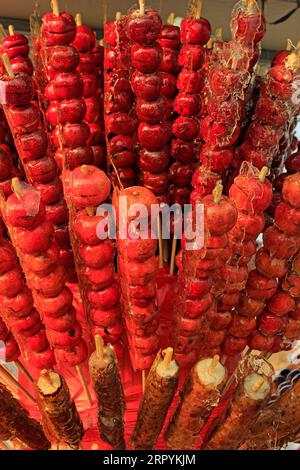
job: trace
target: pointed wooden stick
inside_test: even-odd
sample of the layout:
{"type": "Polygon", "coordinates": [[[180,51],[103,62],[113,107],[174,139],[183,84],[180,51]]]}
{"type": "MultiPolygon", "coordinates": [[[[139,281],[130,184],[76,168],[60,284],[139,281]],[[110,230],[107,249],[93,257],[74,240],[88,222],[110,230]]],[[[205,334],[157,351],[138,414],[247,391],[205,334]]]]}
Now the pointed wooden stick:
{"type": "Polygon", "coordinates": [[[139,0],[139,5],[140,13],[141,15],[145,15],[145,0],[139,0]]]}
{"type": "Polygon", "coordinates": [[[293,43],[292,43],[291,39],[288,38],[287,41],[286,50],[288,51],[292,51],[293,47],[293,43]]]}
{"type": "Polygon", "coordinates": [[[51,3],[52,10],[54,15],[56,16],[60,16],[60,12],[58,0],[52,0],[51,3]]]}
{"type": "Polygon", "coordinates": [[[157,225],[158,223],[158,233],[159,251],[159,268],[163,268],[164,264],[163,255],[163,248],[162,231],[162,227],[161,216],[162,215],[158,214],[157,225]]]}
{"type": "Polygon", "coordinates": [[[77,26],[82,26],[82,17],[81,13],[76,13],[75,17],[75,21],[77,26]]]}
{"type": "Polygon", "coordinates": [[[0,36],[4,39],[5,39],[7,34],[6,33],[4,28],[2,24],[0,24],[0,36]]]}
{"type": "Polygon", "coordinates": [[[3,366],[4,365],[0,365],[0,370],[2,374],[18,388],[23,391],[23,392],[32,402],[36,403],[36,401],[32,395],[21,385],[12,373],[8,372],[3,366]]]}
{"type": "Polygon", "coordinates": [[[116,22],[120,21],[120,20],[122,16],[122,15],[121,11],[117,11],[115,15],[115,20],[116,22]]]}
{"type": "Polygon", "coordinates": [[[103,360],[103,350],[104,344],[103,339],[100,335],[96,335],[95,338],[96,350],[96,354],[99,360],[103,360]]]}
{"type": "Polygon", "coordinates": [[[169,273],[170,275],[174,275],[175,267],[176,254],[177,244],[177,240],[174,233],[172,242],[171,255],[170,265],[170,269],[169,273]]]}
{"type": "Polygon", "coordinates": [[[174,25],[175,17],[175,13],[173,12],[171,12],[168,17],[167,20],[167,24],[170,25],[174,25]]]}
{"type": "Polygon", "coordinates": [[[0,449],[5,451],[7,450],[11,450],[9,446],[8,446],[2,441],[0,441],[0,449]]]}
{"type": "Polygon", "coordinates": [[[203,5],[203,1],[201,0],[197,0],[195,7],[195,11],[194,16],[196,19],[200,19],[201,17],[202,9],[203,5]]]}
{"type": "Polygon", "coordinates": [[[252,387],[252,391],[254,392],[257,392],[261,387],[264,383],[264,379],[262,378],[261,378],[257,380],[256,385],[255,383],[252,387]]]}
{"type": "Polygon", "coordinates": [[[32,377],[24,365],[17,359],[14,363],[17,369],[24,373],[24,374],[28,379],[30,382],[34,383],[34,381],[32,377]]]}
{"type": "Polygon", "coordinates": [[[220,358],[219,355],[215,355],[212,360],[208,369],[208,373],[209,375],[213,375],[214,372],[216,368],[219,363],[220,358]]]}
{"type": "Polygon", "coordinates": [[[170,347],[162,351],[163,359],[163,366],[165,370],[168,370],[169,367],[173,357],[173,348],[170,347]]]}
{"type": "Polygon", "coordinates": [[[223,27],[217,27],[215,33],[215,37],[217,41],[222,41],[223,39],[223,27]]]}
{"type": "Polygon", "coordinates": [[[13,70],[12,70],[10,61],[9,57],[7,53],[3,53],[5,54],[2,54],[1,58],[7,73],[11,79],[15,78],[15,76],[13,70]]]}
{"type": "Polygon", "coordinates": [[[146,378],[146,372],[144,369],[142,372],[142,388],[143,394],[145,390],[146,378]]]}
{"type": "Polygon", "coordinates": [[[263,183],[264,183],[266,178],[270,173],[270,172],[269,168],[265,166],[265,167],[262,168],[259,174],[259,178],[258,176],[260,182],[263,183]]]}
{"type": "Polygon", "coordinates": [[[109,1],[105,0],[103,2],[103,24],[104,26],[107,22],[108,16],[108,2],[109,1]]]}
{"type": "Polygon", "coordinates": [[[11,36],[15,35],[14,25],[13,27],[13,25],[9,25],[8,28],[9,35],[11,36]]]}
{"type": "Polygon", "coordinates": [[[90,405],[91,407],[93,404],[93,403],[89,389],[82,371],[82,369],[80,365],[77,365],[76,368],[77,372],[81,382],[87,398],[90,405]]]}

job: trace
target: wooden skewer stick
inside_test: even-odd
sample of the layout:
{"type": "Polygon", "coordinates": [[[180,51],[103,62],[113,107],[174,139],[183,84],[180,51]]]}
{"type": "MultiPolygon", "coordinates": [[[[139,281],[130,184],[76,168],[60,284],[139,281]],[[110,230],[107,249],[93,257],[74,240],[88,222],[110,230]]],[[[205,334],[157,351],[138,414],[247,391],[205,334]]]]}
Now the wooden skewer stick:
{"type": "Polygon", "coordinates": [[[115,20],[116,22],[120,21],[120,20],[122,16],[122,15],[121,11],[117,11],[115,16],[115,20]]]}
{"type": "Polygon", "coordinates": [[[247,9],[247,13],[250,14],[252,13],[252,10],[255,4],[255,0],[248,0],[247,9]]]}
{"type": "Polygon", "coordinates": [[[177,239],[174,233],[174,236],[172,242],[171,254],[170,269],[169,273],[170,275],[174,275],[175,265],[176,253],[177,243],[177,239]]]}
{"type": "Polygon", "coordinates": [[[104,39],[100,39],[102,40],[99,40],[99,45],[103,47],[104,45],[104,39]]]}
{"type": "Polygon", "coordinates": [[[7,53],[3,53],[1,57],[2,57],[2,61],[6,70],[7,73],[11,79],[15,78],[14,72],[13,71],[11,67],[11,65],[8,54],[7,53]]]}
{"type": "Polygon", "coordinates": [[[165,370],[168,370],[169,367],[173,357],[173,348],[170,347],[166,349],[162,352],[163,358],[163,366],[165,370]]]}
{"type": "Polygon", "coordinates": [[[52,10],[54,15],[57,16],[61,15],[60,14],[60,10],[59,7],[58,0],[52,0],[51,3],[52,10]]]}
{"type": "Polygon", "coordinates": [[[162,232],[162,228],[161,217],[159,213],[158,216],[158,221],[157,219],[158,227],[158,233],[159,251],[159,268],[163,268],[164,264],[163,255],[163,247],[162,232]]]}
{"type": "Polygon", "coordinates": [[[103,360],[103,348],[104,344],[103,339],[100,335],[96,335],[95,337],[96,351],[97,356],[99,360],[103,360]]]}
{"type": "Polygon", "coordinates": [[[213,199],[215,203],[219,203],[221,201],[223,190],[223,185],[219,182],[218,182],[214,189],[212,195],[213,193],[213,199]]]}
{"type": "Polygon", "coordinates": [[[140,13],[141,15],[145,15],[145,0],[139,0],[139,5],[140,13]]]}
{"type": "Polygon", "coordinates": [[[175,13],[173,12],[171,12],[168,17],[167,20],[167,24],[170,25],[174,25],[175,17],[175,13]]]}
{"type": "Polygon", "coordinates": [[[146,378],[146,372],[144,369],[142,372],[142,388],[143,394],[145,390],[146,378]]]}
{"type": "Polygon", "coordinates": [[[107,23],[108,13],[108,2],[109,1],[105,0],[103,2],[103,24],[105,25],[107,23]]]}
{"type": "Polygon", "coordinates": [[[2,441],[0,441],[0,449],[2,450],[6,450],[4,451],[8,450],[11,450],[9,446],[8,446],[2,441]]]}
{"type": "Polygon", "coordinates": [[[270,173],[270,172],[269,168],[265,166],[266,167],[263,167],[259,174],[259,178],[258,176],[260,182],[263,183],[264,183],[266,178],[270,173]]]}
{"type": "Polygon", "coordinates": [[[9,35],[11,36],[15,35],[14,25],[13,27],[13,25],[9,25],[8,28],[9,35]]]}
{"type": "Polygon", "coordinates": [[[4,40],[6,37],[6,33],[4,28],[2,24],[0,24],[0,34],[4,40]]]}
{"type": "Polygon", "coordinates": [[[203,1],[201,0],[197,0],[197,2],[195,6],[195,12],[194,16],[196,19],[200,19],[201,17],[202,10],[203,6],[203,1]]]}
{"type": "Polygon", "coordinates": [[[296,45],[296,49],[299,49],[300,47],[300,40],[298,41],[297,41],[296,45]]]}
{"type": "Polygon", "coordinates": [[[215,355],[212,360],[208,369],[208,373],[209,375],[213,375],[214,372],[216,368],[219,363],[220,358],[219,355],[215,355]]]}
{"type": "Polygon", "coordinates": [[[24,373],[24,374],[28,379],[31,383],[34,383],[34,381],[32,377],[24,365],[17,359],[14,363],[17,369],[24,373]]]}
{"type": "Polygon", "coordinates": [[[169,258],[169,246],[168,244],[169,240],[165,239],[167,240],[163,240],[163,252],[164,262],[167,263],[169,258]]]}
{"type": "Polygon", "coordinates": [[[286,49],[288,51],[292,51],[293,47],[293,45],[291,39],[288,38],[287,40],[287,44],[286,49]]]}
{"type": "Polygon", "coordinates": [[[252,391],[254,392],[257,392],[261,387],[264,383],[264,379],[263,378],[259,378],[261,379],[257,380],[256,385],[255,383],[252,387],[252,391]]]}
{"type": "Polygon", "coordinates": [[[223,27],[217,27],[215,33],[215,37],[217,41],[222,41],[223,39],[223,27]]]}
{"type": "Polygon", "coordinates": [[[1,365],[0,366],[0,370],[2,374],[18,388],[23,391],[23,392],[32,402],[36,403],[36,401],[32,395],[25,389],[23,385],[20,384],[16,378],[1,365]]]}
{"type": "Polygon", "coordinates": [[[77,372],[81,382],[87,398],[90,405],[91,407],[93,404],[93,403],[89,389],[83,374],[82,369],[80,365],[77,365],[76,368],[77,372]]]}
{"type": "Polygon", "coordinates": [[[77,26],[82,26],[82,15],[80,13],[76,13],[75,20],[77,26]]]}

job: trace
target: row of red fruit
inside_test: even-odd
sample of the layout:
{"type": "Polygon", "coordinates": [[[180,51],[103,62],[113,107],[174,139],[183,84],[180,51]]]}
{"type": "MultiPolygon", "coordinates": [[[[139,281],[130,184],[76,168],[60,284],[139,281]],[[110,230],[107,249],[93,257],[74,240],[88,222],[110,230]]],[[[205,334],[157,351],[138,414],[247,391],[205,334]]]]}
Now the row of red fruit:
{"type": "Polygon", "coordinates": [[[105,168],[106,164],[106,155],[103,112],[103,69],[104,51],[103,47],[97,44],[94,32],[88,27],[82,24],[82,19],[80,14],[76,14],[76,34],[75,39],[71,45],[79,52],[80,58],[79,64],[77,70],[81,75],[83,82],[83,99],[85,103],[86,111],[83,120],[89,125],[90,135],[86,145],[91,146],[93,156],[92,163],[97,166],[105,168]]]}
{"type": "MultiPolygon", "coordinates": [[[[126,20],[126,33],[131,43],[131,78],[132,88],[136,98],[135,109],[138,125],[137,138],[139,155],[140,159],[168,161],[169,150],[168,143],[171,137],[170,124],[166,118],[168,110],[168,101],[161,93],[162,80],[159,73],[163,57],[163,51],[158,41],[162,26],[161,20],[157,12],[145,9],[141,6],[140,10],[135,10],[126,20]]],[[[141,183],[155,194],[160,202],[168,202],[168,184],[169,176],[166,168],[160,173],[152,172],[151,163],[148,170],[141,169],[140,177],[141,183]]]]}
{"type": "MultiPolygon", "coordinates": [[[[177,320],[175,352],[176,360],[183,365],[193,364],[199,355],[204,356],[220,352],[220,345],[224,341],[226,333],[226,327],[231,320],[231,316],[222,315],[223,322],[220,329],[219,316],[216,310],[216,301],[213,290],[215,272],[221,267],[228,257],[228,233],[235,225],[237,218],[237,211],[233,203],[226,197],[222,195],[222,186],[218,184],[211,195],[206,196],[201,200],[204,207],[204,247],[187,248],[185,240],[182,247],[182,265],[179,275],[179,286],[177,308],[177,320]]],[[[194,212],[193,217],[196,222],[196,216],[194,212]]]]}
{"type": "Polygon", "coordinates": [[[129,79],[129,58],[130,50],[124,24],[124,20],[118,12],[115,19],[105,24],[104,31],[105,56],[104,59],[104,103],[106,135],[108,154],[108,172],[114,184],[117,184],[116,170],[124,188],[136,184],[137,170],[137,157],[135,149],[135,141],[133,137],[136,127],[136,121],[133,114],[133,95],[129,79]]]}
{"type": "Polygon", "coordinates": [[[128,343],[128,347],[132,364],[135,370],[145,370],[150,367],[158,350],[159,340],[157,333],[159,321],[156,297],[157,292],[156,277],[158,269],[156,257],[157,241],[153,236],[150,225],[145,232],[130,228],[131,223],[130,210],[136,204],[142,204],[151,214],[151,206],[157,203],[157,199],[148,189],[141,187],[132,187],[121,191],[115,190],[113,197],[113,202],[118,222],[121,216],[127,215],[128,226],[125,226],[126,233],[124,233],[124,223],[117,226],[117,235],[118,263],[120,275],[120,280],[123,302],[124,314],[128,343]],[[140,240],[136,237],[140,231],[140,240]]]}
{"type": "MultiPolygon", "coordinates": [[[[17,343],[24,358],[35,367],[40,369],[52,367],[55,361],[53,353],[50,348],[48,341],[45,335],[45,329],[41,321],[40,315],[34,307],[32,295],[25,282],[20,264],[13,246],[10,242],[4,239],[1,232],[0,245],[0,253],[1,257],[0,266],[0,283],[1,313],[1,317],[13,335],[17,343]]],[[[16,219],[21,214],[15,214],[16,219]]],[[[5,352],[9,356],[8,351],[5,352]]]]}
{"type": "Polygon", "coordinates": [[[204,46],[210,38],[211,32],[211,27],[208,21],[201,17],[201,11],[195,11],[193,17],[183,19],[180,28],[180,35],[182,46],[179,55],[179,64],[182,68],[177,81],[177,87],[179,92],[174,102],[174,110],[179,116],[175,121],[173,127],[173,133],[175,137],[172,142],[171,154],[177,161],[170,169],[171,178],[174,184],[172,191],[174,201],[181,203],[189,203],[189,197],[191,189],[191,182],[197,160],[197,155],[199,131],[199,123],[198,119],[201,109],[201,99],[200,94],[204,84],[204,78],[202,67],[204,62],[205,54],[204,46]]]}
{"type": "Polygon", "coordinates": [[[103,219],[103,215],[96,214],[97,207],[109,197],[111,187],[109,180],[102,170],[92,166],[84,165],[66,173],[65,178],[66,196],[70,210],[70,230],[75,258],[80,291],[88,323],[94,336],[98,334],[108,343],[113,344],[118,341],[122,333],[122,323],[119,287],[114,265],[115,249],[113,240],[101,238],[98,226],[103,219]]]}

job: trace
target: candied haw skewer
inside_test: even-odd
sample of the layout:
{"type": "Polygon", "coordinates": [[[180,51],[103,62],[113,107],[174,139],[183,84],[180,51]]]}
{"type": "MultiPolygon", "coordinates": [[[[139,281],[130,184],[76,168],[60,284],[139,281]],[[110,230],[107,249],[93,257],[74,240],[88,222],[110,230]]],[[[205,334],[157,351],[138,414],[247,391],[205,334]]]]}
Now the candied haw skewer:
{"type": "Polygon", "coordinates": [[[145,9],[144,1],[140,1],[140,9],[133,12],[127,17],[126,33],[131,42],[131,84],[136,100],[135,111],[138,122],[137,139],[139,146],[139,158],[142,162],[140,177],[141,184],[154,193],[160,202],[169,202],[169,176],[167,168],[169,160],[169,143],[171,139],[171,124],[168,118],[168,102],[166,97],[160,93],[163,81],[159,74],[160,67],[163,63],[163,52],[158,40],[160,36],[162,23],[159,15],[155,10],[145,9]],[[155,162],[156,169],[151,163],[146,170],[143,168],[145,160],[155,162]]]}
{"type": "Polygon", "coordinates": [[[77,70],[81,75],[83,82],[83,99],[85,103],[86,110],[84,120],[88,125],[90,129],[90,135],[87,144],[91,146],[93,153],[93,164],[104,169],[106,164],[105,134],[104,127],[103,104],[103,73],[102,69],[103,65],[103,57],[104,53],[100,45],[97,45],[95,34],[92,29],[82,24],[82,19],[81,14],[77,13],[75,17],[76,25],[76,33],[75,40],[70,44],[79,52],[80,60],[77,70]]]}
{"type": "Polygon", "coordinates": [[[179,91],[174,103],[174,109],[178,115],[173,124],[172,130],[175,137],[172,142],[171,149],[171,155],[176,161],[170,168],[170,178],[173,184],[171,188],[171,192],[173,201],[181,204],[188,203],[190,195],[192,178],[194,171],[195,162],[197,161],[197,153],[199,134],[199,122],[198,118],[201,111],[201,94],[204,84],[204,73],[202,69],[204,63],[205,53],[204,46],[210,38],[211,32],[211,27],[209,22],[205,19],[201,17],[202,2],[198,1],[196,5],[192,16],[183,19],[180,28],[181,40],[183,44],[179,56],[179,64],[182,68],[177,80],[177,87],[179,91]]]}
{"type": "MultiPolygon", "coordinates": [[[[53,227],[46,219],[46,213],[45,206],[37,190],[15,178],[13,182],[14,194],[9,196],[2,211],[7,228],[14,245],[28,284],[33,296],[35,306],[40,314],[45,326],[33,338],[37,353],[47,348],[48,340],[54,352],[57,363],[76,367],[82,381],[82,373],[80,365],[87,357],[87,347],[82,337],[82,329],[76,318],[76,312],[72,305],[73,299],[72,293],[66,285],[66,271],[64,266],[60,263],[58,246],[55,240],[53,227]]],[[[91,398],[84,382],[83,384],[91,403],[91,398]]]]}
{"type": "Polygon", "coordinates": [[[176,335],[175,356],[177,361],[183,365],[190,365],[196,361],[199,355],[203,356],[220,353],[220,344],[224,341],[226,327],[231,320],[231,316],[221,315],[222,324],[219,330],[212,330],[210,326],[213,322],[216,315],[215,299],[212,291],[214,274],[228,257],[227,247],[228,243],[228,233],[236,223],[237,212],[232,202],[222,194],[222,186],[218,184],[211,195],[204,197],[202,201],[204,208],[204,224],[205,232],[204,247],[188,249],[186,239],[183,245],[183,254],[182,269],[180,269],[178,290],[176,335]]]}
{"type": "Polygon", "coordinates": [[[145,228],[133,232],[130,228],[130,208],[136,204],[142,204],[147,210],[148,218],[151,212],[151,207],[158,204],[157,198],[145,187],[132,187],[120,191],[116,189],[113,196],[113,203],[117,218],[117,241],[118,259],[124,316],[130,355],[134,369],[143,371],[149,368],[153,362],[159,346],[159,339],[157,333],[159,322],[156,298],[156,276],[158,268],[155,255],[157,247],[157,242],[151,230],[150,223],[145,228]],[[127,225],[122,227],[118,224],[126,214],[127,225]]]}
{"type": "MultiPolygon", "coordinates": [[[[264,80],[260,96],[256,104],[252,122],[246,132],[244,142],[238,149],[237,154],[240,161],[246,160],[252,162],[256,167],[260,169],[264,166],[272,166],[273,160],[279,152],[279,142],[284,136],[287,126],[294,121],[294,117],[298,114],[299,107],[293,98],[296,88],[295,82],[299,79],[300,69],[300,65],[299,52],[292,52],[283,64],[273,66],[268,72],[264,80]]],[[[283,164],[281,160],[275,164],[280,167],[283,164]]]]}
{"type": "Polygon", "coordinates": [[[84,165],[71,171],[65,176],[66,184],[66,196],[70,210],[70,229],[72,244],[75,255],[77,272],[80,290],[88,323],[92,329],[92,335],[100,334],[106,343],[114,344],[122,335],[122,321],[119,286],[117,281],[114,266],[115,248],[112,239],[101,239],[101,233],[98,233],[98,226],[103,220],[103,215],[96,215],[97,207],[103,203],[110,196],[110,182],[103,171],[93,166],[84,165]]]}
{"type": "Polygon", "coordinates": [[[115,19],[105,24],[104,29],[104,112],[108,158],[107,165],[109,177],[114,184],[117,184],[117,179],[119,176],[121,182],[124,187],[129,187],[137,183],[137,158],[134,135],[137,123],[133,111],[134,100],[130,82],[130,73],[129,69],[130,59],[130,49],[129,40],[126,33],[126,17],[122,17],[120,12],[117,12],[115,19]]]}
{"type": "MultiPolygon", "coordinates": [[[[46,131],[41,119],[40,111],[36,103],[32,101],[33,96],[34,84],[33,79],[28,75],[22,72],[16,74],[12,71],[10,62],[8,57],[4,54],[2,59],[8,75],[3,76],[6,86],[6,105],[3,107],[8,124],[14,139],[15,144],[27,181],[35,186],[39,191],[46,206],[46,217],[49,222],[53,224],[59,232],[67,221],[68,216],[66,204],[63,197],[63,191],[61,182],[58,177],[57,166],[50,152],[48,139],[46,131]]],[[[61,260],[66,266],[70,267],[74,266],[74,260],[66,242],[60,243],[61,253],[61,260]]]]}
{"type": "MultiPolygon", "coordinates": [[[[275,225],[269,227],[264,231],[263,238],[264,246],[257,252],[255,263],[257,268],[249,273],[245,294],[241,296],[239,305],[235,308],[241,319],[246,317],[250,323],[252,318],[257,320],[257,327],[249,336],[241,321],[226,339],[223,345],[224,355],[234,355],[242,351],[242,343],[239,348],[239,343],[242,333],[243,339],[247,340],[248,346],[253,349],[257,349],[266,352],[270,352],[284,348],[284,342],[280,341],[280,337],[284,331],[286,322],[283,318],[277,318],[288,314],[278,311],[278,307],[273,307],[280,301],[285,301],[286,297],[282,292],[282,288],[286,281],[285,277],[288,272],[290,258],[296,254],[299,248],[299,240],[300,230],[292,217],[285,214],[285,210],[297,216],[299,204],[298,193],[299,173],[290,177],[284,182],[283,191],[283,202],[278,205],[275,212],[275,225]],[[274,295],[277,300],[272,302],[274,295]],[[278,285],[281,280],[281,285],[278,290],[278,285]]],[[[245,326],[248,321],[244,320],[245,326]]]]}

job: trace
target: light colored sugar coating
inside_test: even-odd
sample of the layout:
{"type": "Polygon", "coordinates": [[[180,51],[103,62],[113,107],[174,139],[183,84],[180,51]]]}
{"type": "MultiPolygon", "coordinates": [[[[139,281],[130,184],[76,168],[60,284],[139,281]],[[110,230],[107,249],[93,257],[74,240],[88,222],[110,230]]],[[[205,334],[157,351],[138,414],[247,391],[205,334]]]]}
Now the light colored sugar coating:
{"type": "Polygon", "coordinates": [[[41,374],[37,383],[38,388],[40,391],[44,396],[51,395],[57,392],[61,386],[61,380],[60,375],[53,371],[42,370],[41,374]]]}
{"type": "Polygon", "coordinates": [[[246,395],[250,398],[254,400],[263,400],[267,396],[270,391],[271,386],[268,380],[265,376],[260,375],[256,373],[252,373],[246,377],[244,381],[244,387],[246,395]]]}
{"type": "Polygon", "coordinates": [[[198,376],[200,382],[204,385],[213,387],[217,387],[225,380],[226,374],[226,370],[224,366],[219,362],[212,368],[212,364],[213,358],[209,358],[199,361],[196,365],[196,369],[198,376]]]}

